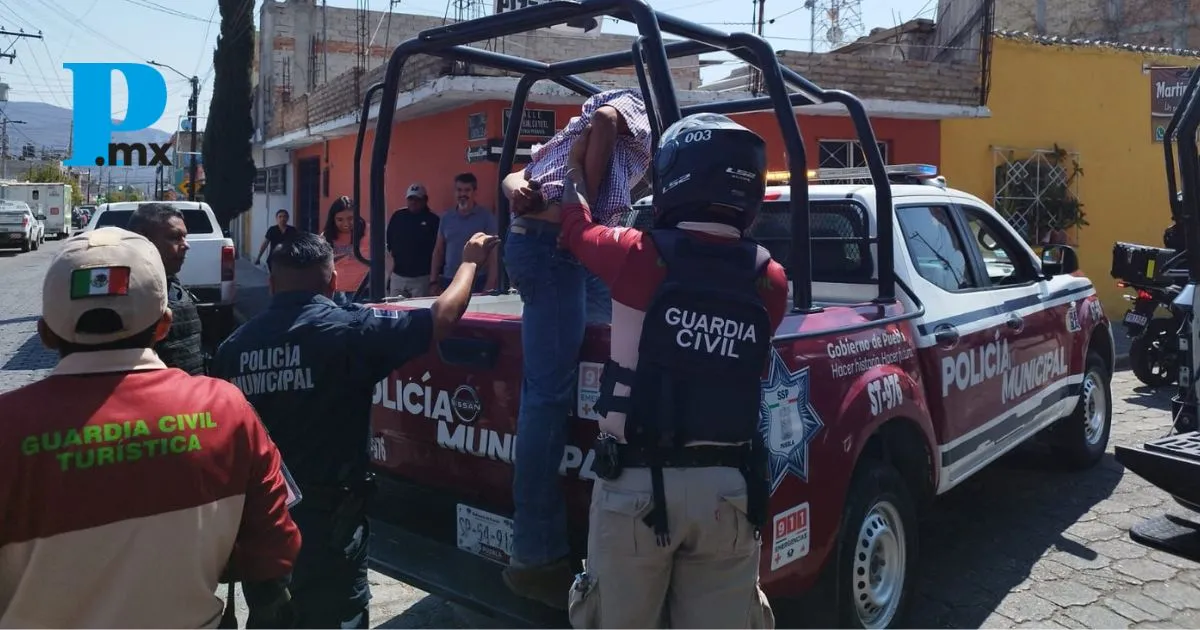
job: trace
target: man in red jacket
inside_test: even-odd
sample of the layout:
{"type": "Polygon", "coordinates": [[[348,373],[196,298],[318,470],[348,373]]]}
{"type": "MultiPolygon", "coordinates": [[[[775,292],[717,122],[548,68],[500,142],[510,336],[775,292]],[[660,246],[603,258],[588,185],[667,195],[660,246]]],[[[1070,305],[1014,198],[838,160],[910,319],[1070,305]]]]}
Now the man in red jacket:
{"type": "Polygon", "coordinates": [[[272,628],[291,623],[289,597],[281,579],[288,575],[301,545],[300,534],[288,513],[288,487],[281,470],[281,456],[241,392],[232,384],[166,367],[151,348],[168,333],[173,316],[167,306],[167,276],[159,253],[147,238],[119,228],[101,228],[71,238],[50,265],[43,284],[43,315],[37,326],[44,344],[59,353],[61,360],[48,378],[0,396],[0,565],[0,627],[216,627],[223,608],[215,593],[222,572],[241,582],[252,613],[272,628]]]}
{"type": "Polygon", "coordinates": [[[605,368],[596,410],[603,415],[590,520],[587,567],[570,590],[570,617],[575,628],[660,627],[666,618],[672,627],[774,627],[773,615],[758,586],[759,532],[766,518],[767,486],[759,423],[760,380],[771,351],[771,340],[785,313],[788,290],[784,269],[759,245],[744,237],[762,203],[766,178],[765,144],[759,136],[724,116],[701,113],[682,119],[664,132],[655,159],[654,229],[648,232],[593,224],[581,177],[586,135],[572,152],[562,195],[562,238],[564,246],[612,289],[611,357],[605,368]]]}

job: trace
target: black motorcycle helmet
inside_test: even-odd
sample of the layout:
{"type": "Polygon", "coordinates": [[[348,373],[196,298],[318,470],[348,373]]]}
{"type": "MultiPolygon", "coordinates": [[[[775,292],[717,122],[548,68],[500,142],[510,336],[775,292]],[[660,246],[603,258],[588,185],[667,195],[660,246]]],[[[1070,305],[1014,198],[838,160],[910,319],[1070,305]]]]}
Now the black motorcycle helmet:
{"type": "Polygon", "coordinates": [[[698,221],[724,223],[745,231],[752,224],[762,203],[766,185],[767,162],[765,142],[760,136],[723,115],[710,113],[699,113],[682,118],[663,132],[654,163],[656,178],[654,194],[654,223],[656,228],[672,227],[681,221],[698,221]]]}

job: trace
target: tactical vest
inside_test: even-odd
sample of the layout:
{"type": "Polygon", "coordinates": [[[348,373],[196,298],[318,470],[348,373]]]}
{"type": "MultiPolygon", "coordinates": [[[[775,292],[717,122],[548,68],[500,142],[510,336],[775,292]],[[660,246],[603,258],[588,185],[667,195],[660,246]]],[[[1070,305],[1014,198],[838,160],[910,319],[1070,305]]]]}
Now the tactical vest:
{"type": "Polygon", "coordinates": [[[597,410],[626,411],[625,440],[633,446],[675,448],[694,440],[727,443],[753,441],[758,434],[761,394],[761,376],[770,351],[773,329],[757,288],[770,257],[769,251],[747,238],[734,243],[706,243],[674,228],[650,232],[667,272],[647,310],[639,343],[639,360],[636,370],[627,370],[611,362],[606,366],[597,410]],[[618,381],[631,387],[629,399],[615,398],[613,388],[618,381]]]}
{"type": "Polygon", "coordinates": [[[201,333],[201,322],[197,307],[191,295],[175,276],[169,276],[168,281],[168,305],[173,314],[172,324],[166,337],[155,346],[155,350],[164,363],[193,375],[203,374],[204,368],[201,333]]]}

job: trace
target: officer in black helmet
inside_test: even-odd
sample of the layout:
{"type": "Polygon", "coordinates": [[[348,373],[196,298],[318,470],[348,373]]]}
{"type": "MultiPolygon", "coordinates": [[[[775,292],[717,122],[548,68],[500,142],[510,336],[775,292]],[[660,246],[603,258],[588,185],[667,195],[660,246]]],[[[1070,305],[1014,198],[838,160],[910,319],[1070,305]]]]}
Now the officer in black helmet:
{"type": "Polygon", "coordinates": [[[697,114],[678,121],[664,132],[655,161],[654,225],[649,232],[592,223],[582,175],[587,134],[573,148],[562,194],[562,245],[610,287],[614,301],[610,360],[605,366],[596,410],[603,415],[594,470],[599,478],[593,489],[586,572],[578,576],[570,591],[570,618],[575,628],[646,627],[774,627],[774,618],[758,586],[759,534],[767,512],[766,456],[758,430],[761,376],[767,364],[772,335],[786,313],[787,282],[784,270],[761,246],[745,237],[763,200],[767,169],[764,140],[721,114],[697,114]]]}

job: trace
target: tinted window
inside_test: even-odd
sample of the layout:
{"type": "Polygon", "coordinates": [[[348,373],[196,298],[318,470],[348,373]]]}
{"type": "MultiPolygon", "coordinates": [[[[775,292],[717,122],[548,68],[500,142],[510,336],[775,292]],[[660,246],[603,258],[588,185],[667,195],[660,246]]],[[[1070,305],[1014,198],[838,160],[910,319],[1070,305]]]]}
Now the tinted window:
{"type": "Polygon", "coordinates": [[[955,233],[948,208],[940,207],[909,206],[896,209],[898,219],[911,256],[918,273],[928,281],[948,291],[954,291],[976,287],[975,283],[969,272],[965,250],[961,241],[955,233]]]}
{"type": "MultiPolygon", "coordinates": [[[[191,209],[184,209],[182,212],[187,230],[189,235],[198,234],[212,234],[214,230],[207,214],[201,210],[191,209]]],[[[99,214],[95,228],[116,226],[123,228],[127,227],[130,218],[133,214],[133,210],[109,210],[99,214]]]]}
{"type": "MultiPolygon", "coordinates": [[[[871,282],[875,266],[869,248],[866,215],[860,206],[847,202],[819,202],[811,202],[810,208],[812,277],[814,282],[842,283],[871,282]]],[[[789,203],[784,201],[771,201],[763,204],[749,235],[769,250],[773,259],[787,270],[791,262],[791,212],[789,203]]],[[[645,230],[652,230],[653,216],[651,206],[640,205],[627,212],[620,221],[620,225],[645,230]]]]}
{"type": "Polygon", "coordinates": [[[969,230],[975,241],[972,246],[979,251],[985,267],[985,274],[992,286],[1008,286],[1025,283],[1036,279],[1036,274],[1024,250],[1015,240],[1010,232],[1002,227],[996,219],[980,209],[968,206],[961,206],[969,230]]]}

